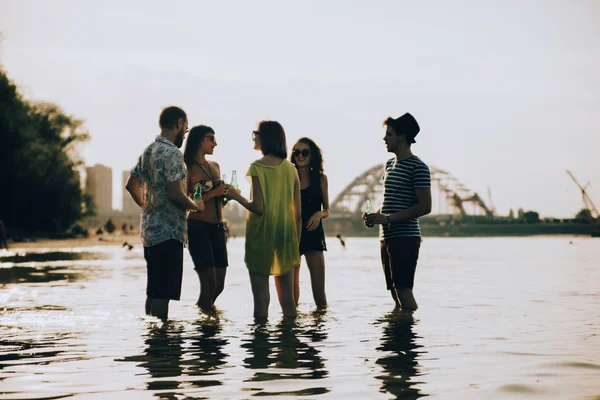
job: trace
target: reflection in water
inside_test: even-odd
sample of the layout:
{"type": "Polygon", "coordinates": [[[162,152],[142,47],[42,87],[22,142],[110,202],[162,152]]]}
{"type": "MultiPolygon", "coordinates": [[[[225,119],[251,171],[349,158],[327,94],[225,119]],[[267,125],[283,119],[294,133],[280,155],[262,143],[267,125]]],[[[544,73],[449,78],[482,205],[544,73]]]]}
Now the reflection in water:
{"type": "Polygon", "coordinates": [[[8,256],[0,257],[0,263],[15,263],[38,262],[67,261],[88,260],[103,260],[110,259],[110,256],[104,253],[96,252],[74,252],[57,251],[53,252],[34,252],[18,253],[8,256]]]}
{"type": "Polygon", "coordinates": [[[87,270],[83,271],[79,268],[75,268],[69,263],[73,261],[94,260],[103,260],[110,259],[110,255],[105,253],[87,252],[74,252],[57,251],[53,252],[34,252],[14,253],[8,256],[0,257],[0,284],[31,283],[39,283],[59,281],[65,280],[71,282],[89,278],[93,270],[87,270]],[[44,265],[46,263],[53,265],[44,265]]]}
{"type": "Polygon", "coordinates": [[[422,351],[418,351],[422,346],[415,343],[416,336],[412,330],[415,322],[412,313],[398,311],[394,311],[387,314],[378,322],[383,323],[383,333],[381,345],[376,349],[388,353],[375,362],[382,366],[384,374],[376,378],[383,380],[381,391],[389,393],[401,399],[415,399],[426,396],[413,386],[420,383],[413,380],[416,376],[420,376],[417,358],[422,351]]]}
{"type": "Polygon", "coordinates": [[[19,267],[15,266],[11,268],[0,268],[0,284],[31,283],[40,283],[61,281],[65,280],[69,282],[73,282],[86,279],[88,278],[88,273],[85,273],[80,270],[79,271],[69,270],[63,266],[24,267],[19,267]]]}
{"type": "Polygon", "coordinates": [[[39,338],[28,340],[0,340],[0,381],[6,377],[10,376],[14,376],[14,371],[5,377],[1,371],[6,367],[12,367],[15,365],[45,365],[60,361],[80,359],[83,357],[65,357],[64,355],[69,353],[71,348],[76,346],[69,346],[69,348],[59,342],[71,339],[71,335],[60,334],[50,338],[39,338]]]}
{"type": "Polygon", "coordinates": [[[151,325],[145,342],[146,348],[143,355],[126,357],[122,361],[142,362],[137,366],[146,368],[152,378],[147,383],[147,389],[152,390],[160,390],[157,396],[161,398],[175,398],[176,393],[172,392],[161,392],[165,390],[174,390],[180,387],[180,378],[183,372],[182,363],[182,346],[183,340],[181,336],[183,332],[183,328],[174,324],[168,323],[161,326],[151,325]],[[166,378],[176,378],[174,379],[164,379],[166,378]]]}
{"type": "MultiPolygon", "coordinates": [[[[191,342],[191,345],[188,351],[192,353],[193,364],[188,367],[188,374],[192,376],[212,376],[223,373],[218,370],[226,363],[227,354],[223,352],[224,347],[228,345],[229,341],[221,337],[222,326],[220,320],[218,317],[197,321],[195,325],[195,332],[191,342]]],[[[210,380],[206,379],[192,381],[192,385],[196,387],[207,387],[220,385],[224,382],[214,379],[210,380]]]]}
{"type": "MultiPolygon", "coordinates": [[[[249,338],[243,339],[241,347],[247,349],[248,355],[243,361],[246,368],[258,370],[247,382],[258,382],[295,379],[321,379],[327,377],[328,373],[325,369],[325,361],[320,355],[320,351],[309,342],[315,343],[323,340],[327,337],[323,327],[322,314],[314,316],[310,321],[300,320],[283,320],[274,327],[263,323],[250,326],[249,338]],[[303,340],[306,337],[308,341],[303,340]]],[[[277,395],[311,395],[327,393],[331,390],[323,387],[314,387],[293,391],[275,391],[266,392],[261,389],[253,388],[254,396],[277,395]]]]}

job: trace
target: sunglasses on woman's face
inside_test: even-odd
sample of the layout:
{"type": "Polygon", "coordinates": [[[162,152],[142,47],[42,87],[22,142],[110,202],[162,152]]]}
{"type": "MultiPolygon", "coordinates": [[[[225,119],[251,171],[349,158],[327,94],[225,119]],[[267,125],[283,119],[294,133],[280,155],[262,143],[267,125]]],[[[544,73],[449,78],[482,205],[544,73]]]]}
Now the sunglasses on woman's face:
{"type": "Polygon", "coordinates": [[[297,157],[301,155],[304,157],[308,157],[310,154],[310,150],[306,149],[301,150],[297,149],[293,151],[294,158],[295,157],[297,157]]]}
{"type": "Polygon", "coordinates": [[[252,139],[254,140],[259,133],[258,131],[252,131],[252,139]]]}

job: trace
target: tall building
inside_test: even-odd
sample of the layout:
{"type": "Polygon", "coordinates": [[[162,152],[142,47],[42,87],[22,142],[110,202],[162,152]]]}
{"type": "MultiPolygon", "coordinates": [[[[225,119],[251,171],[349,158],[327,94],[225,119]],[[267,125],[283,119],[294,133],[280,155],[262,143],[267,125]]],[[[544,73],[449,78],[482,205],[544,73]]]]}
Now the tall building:
{"type": "Polygon", "coordinates": [[[86,167],[86,187],[85,192],[92,196],[97,209],[97,214],[102,215],[110,214],[113,212],[112,201],[112,168],[99,164],[95,165],[90,167],[86,167]]]}
{"type": "Polygon", "coordinates": [[[126,215],[140,215],[140,208],[134,201],[130,194],[125,188],[128,179],[131,171],[123,171],[122,176],[123,180],[122,181],[122,212],[126,215]]]}

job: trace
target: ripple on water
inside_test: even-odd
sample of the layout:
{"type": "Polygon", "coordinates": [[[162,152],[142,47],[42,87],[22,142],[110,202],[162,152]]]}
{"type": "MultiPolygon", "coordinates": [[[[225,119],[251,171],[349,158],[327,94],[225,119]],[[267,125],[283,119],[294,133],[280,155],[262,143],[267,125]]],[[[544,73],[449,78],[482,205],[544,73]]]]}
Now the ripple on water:
{"type": "Polygon", "coordinates": [[[596,370],[600,370],[600,365],[592,363],[582,362],[562,362],[558,363],[555,363],[547,364],[548,366],[553,367],[566,368],[579,369],[596,370]]]}
{"type": "MultiPolygon", "coordinates": [[[[216,304],[224,311],[208,319],[193,306],[198,294],[198,280],[186,251],[181,302],[172,302],[171,321],[163,326],[157,319],[142,317],[146,271],[141,248],[128,251],[116,246],[70,251],[66,249],[4,252],[0,260],[0,399],[81,397],[242,398],[274,396],[292,398],[417,398],[429,395],[453,398],[485,398],[490,388],[494,398],[561,398],[567,392],[575,399],[600,400],[597,378],[600,368],[597,312],[600,298],[594,286],[600,278],[597,264],[572,263],[564,269],[564,248],[554,240],[509,239],[486,246],[484,240],[426,240],[415,293],[420,307],[415,316],[389,311],[393,308],[380,269],[378,240],[353,238],[346,253],[333,247],[327,253],[329,309],[315,314],[306,265],[302,265],[300,314],[295,322],[282,322],[273,283],[271,294],[271,317],[266,325],[252,323],[252,293],[243,263],[244,241],[233,239],[228,246],[232,268],[228,269],[225,291],[216,304]],[[556,320],[566,298],[569,304],[568,319],[556,320]],[[502,289],[490,292],[481,279],[484,275],[502,289]],[[524,335],[514,328],[519,325],[536,327],[532,335],[524,335]],[[524,312],[514,314],[513,300],[524,312]],[[549,270],[543,274],[540,265],[549,270]]],[[[595,243],[589,247],[598,260],[600,249],[595,243]]]]}
{"type": "Polygon", "coordinates": [[[517,394],[540,395],[547,393],[547,391],[542,389],[538,387],[535,387],[531,385],[517,384],[508,384],[502,386],[498,388],[499,391],[507,393],[517,394]]]}

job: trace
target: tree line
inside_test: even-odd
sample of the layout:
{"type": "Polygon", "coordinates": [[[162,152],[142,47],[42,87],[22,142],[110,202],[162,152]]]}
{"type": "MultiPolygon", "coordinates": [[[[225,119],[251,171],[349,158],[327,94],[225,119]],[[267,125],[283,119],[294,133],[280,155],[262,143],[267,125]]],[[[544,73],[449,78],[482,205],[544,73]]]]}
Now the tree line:
{"type": "Polygon", "coordinates": [[[77,152],[78,145],[89,140],[89,136],[83,125],[84,121],[66,113],[57,104],[29,101],[24,99],[18,88],[0,66],[0,219],[7,228],[9,237],[13,231],[25,235],[45,234],[57,236],[77,228],[76,223],[86,216],[95,214],[95,209],[92,199],[83,192],[78,168],[83,163],[77,152]]]}

